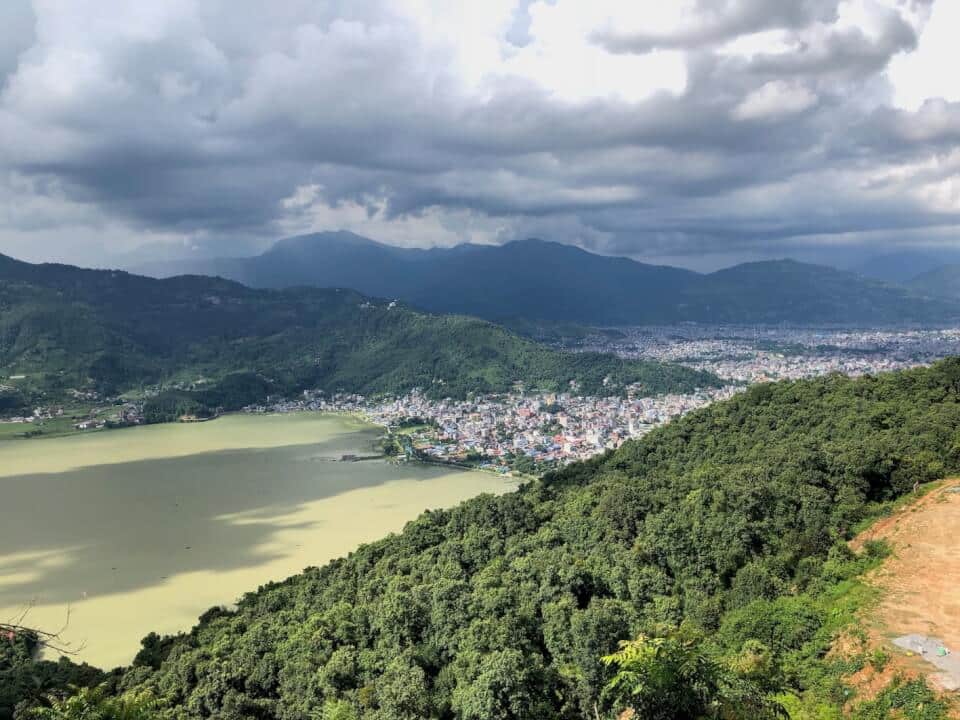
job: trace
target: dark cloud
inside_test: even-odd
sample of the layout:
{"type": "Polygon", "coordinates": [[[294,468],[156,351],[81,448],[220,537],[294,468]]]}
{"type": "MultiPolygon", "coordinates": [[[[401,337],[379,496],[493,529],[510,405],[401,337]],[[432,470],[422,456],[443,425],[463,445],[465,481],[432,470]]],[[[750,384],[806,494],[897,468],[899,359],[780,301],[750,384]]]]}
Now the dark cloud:
{"type": "MultiPolygon", "coordinates": [[[[602,92],[567,98],[540,77],[510,64],[546,51],[537,18],[571,0],[545,5],[523,1],[506,7],[499,27],[499,64],[490,64],[491,45],[470,45],[470,34],[487,32],[483,17],[449,20],[439,6],[435,23],[388,2],[231,3],[190,0],[110,6],[90,0],[53,6],[4,5],[0,18],[22,23],[15,43],[0,42],[0,72],[7,76],[0,98],[0,206],[0,251],[23,246],[25,234],[44,227],[44,242],[56,243],[51,227],[76,236],[132,237],[118,253],[139,241],[188,247],[205,244],[225,252],[247,250],[286,232],[345,224],[390,241],[393,227],[403,228],[403,243],[428,244],[472,237],[494,242],[532,234],[613,252],[642,256],[771,251],[802,244],[802,238],[942,227],[960,223],[960,198],[950,192],[960,163],[947,157],[960,141],[959,105],[934,99],[915,112],[892,108],[885,68],[893,56],[916,46],[918,33],[896,4],[874,10],[870,29],[841,23],[836,0],[699,2],[690,22],[662,35],[595,32],[595,46],[638,57],[658,48],[682,53],[687,85],[679,93],[663,87],[633,99],[602,92]],[[728,41],[764,30],[784,30],[786,47],[734,54],[719,47],[728,41]]],[[[658,86],[656,78],[626,75],[618,83],[658,86]]]]}
{"type": "Polygon", "coordinates": [[[29,0],[6,0],[0,7],[0,89],[4,85],[8,76],[17,69],[20,54],[29,48],[35,40],[34,28],[36,20],[29,0]]]}

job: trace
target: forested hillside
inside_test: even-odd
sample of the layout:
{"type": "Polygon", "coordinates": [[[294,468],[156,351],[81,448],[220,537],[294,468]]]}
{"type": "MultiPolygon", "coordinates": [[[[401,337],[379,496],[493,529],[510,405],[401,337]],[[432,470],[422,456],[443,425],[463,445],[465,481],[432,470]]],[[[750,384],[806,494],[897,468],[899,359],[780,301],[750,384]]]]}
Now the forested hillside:
{"type": "MultiPolygon", "coordinates": [[[[236,611],[211,610],[191,633],[169,639],[150,638],[118,686],[125,690],[148,690],[183,718],[457,718],[466,720],[565,718],[608,717],[640,699],[604,690],[615,669],[600,662],[621,642],[644,634],[669,638],[665,647],[686,653],[683,637],[697,638],[710,668],[728,668],[772,701],[836,709],[849,700],[838,680],[843,670],[823,659],[840,620],[851,612],[850,581],[872,558],[855,559],[843,542],[863,523],[920,483],[960,470],[960,359],[951,359],[930,368],[853,380],[841,376],[756,386],[736,398],[698,411],[606,456],[553,473],[511,495],[477,498],[449,511],[427,512],[397,535],[359,549],[349,557],[247,594],[236,611]]],[[[925,713],[905,717],[939,718],[939,705],[927,701],[925,713]]],[[[885,718],[864,704],[852,717],[885,718]]],[[[909,698],[925,697],[922,687],[911,687],[909,698]]]]}
{"type": "Polygon", "coordinates": [[[0,256],[0,375],[27,375],[25,385],[50,392],[92,386],[107,394],[161,383],[206,381],[194,392],[168,392],[152,403],[148,414],[156,420],[218,407],[235,408],[263,398],[268,393],[289,393],[304,388],[365,393],[398,393],[420,386],[435,395],[460,397],[470,392],[508,391],[516,381],[546,389],[566,389],[573,380],[585,394],[619,394],[627,384],[639,383],[649,392],[685,391],[718,383],[714,376],[674,365],[620,360],[608,355],[561,353],[521,338],[490,323],[466,317],[426,315],[392,302],[371,299],[349,290],[303,288],[280,291],[251,289],[230,281],[194,275],[159,281],[122,272],[87,270],[61,265],[31,265],[0,256]]]}
{"type": "Polygon", "coordinates": [[[832,323],[850,324],[865,323],[873,327],[902,322],[939,322],[959,317],[960,306],[941,298],[931,298],[929,293],[912,292],[908,289],[832,268],[786,260],[745,263],[704,276],[701,282],[688,288],[683,296],[684,314],[697,319],[711,317],[713,322],[736,323],[747,317],[749,322],[762,323],[788,322],[801,324],[832,323]]]}

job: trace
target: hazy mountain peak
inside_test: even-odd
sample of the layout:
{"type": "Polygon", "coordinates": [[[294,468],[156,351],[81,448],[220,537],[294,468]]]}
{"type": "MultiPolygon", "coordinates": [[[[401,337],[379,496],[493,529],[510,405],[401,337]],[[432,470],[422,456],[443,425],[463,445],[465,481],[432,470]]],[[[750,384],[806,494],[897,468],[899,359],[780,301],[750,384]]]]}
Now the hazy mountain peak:
{"type": "Polygon", "coordinates": [[[502,245],[463,244],[451,248],[411,249],[382,244],[345,230],[286,238],[262,256],[213,263],[212,272],[257,287],[278,288],[300,286],[351,288],[370,296],[399,299],[429,311],[469,314],[496,321],[511,319],[605,325],[663,324],[680,321],[714,322],[874,323],[923,322],[960,316],[960,305],[867,279],[850,272],[787,258],[746,263],[706,275],[674,267],[644,264],[628,258],[599,255],[579,247],[536,238],[518,239],[502,245]]]}
{"type": "Polygon", "coordinates": [[[920,274],[908,283],[908,287],[919,293],[926,295],[942,297],[956,300],[960,300],[960,263],[941,266],[920,274]]]}
{"type": "Polygon", "coordinates": [[[836,271],[836,269],[831,267],[817,264],[802,262],[792,258],[784,257],[786,258],[779,258],[747,261],[715,272],[723,272],[727,270],[734,270],[748,268],[765,269],[769,270],[786,269],[815,269],[836,271]]]}
{"type": "Polygon", "coordinates": [[[326,245],[351,246],[368,246],[387,247],[371,239],[346,230],[337,230],[312,233],[285,238],[278,241],[263,254],[267,254],[292,249],[312,249],[326,245]]]}
{"type": "MultiPolygon", "coordinates": [[[[501,246],[504,247],[519,247],[542,248],[564,248],[583,251],[577,246],[534,237],[520,238],[511,240],[501,246]]],[[[486,247],[498,247],[494,245],[486,247]]]]}
{"type": "Polygon", "coordinates": [[[905,250],[875,255],[850,269],[864,276],[891,282],[908,283],[918,276],[930,272],[934,272],[945,265],[960,263],[960,252],[941,248],[934,250],[905,250]]]}

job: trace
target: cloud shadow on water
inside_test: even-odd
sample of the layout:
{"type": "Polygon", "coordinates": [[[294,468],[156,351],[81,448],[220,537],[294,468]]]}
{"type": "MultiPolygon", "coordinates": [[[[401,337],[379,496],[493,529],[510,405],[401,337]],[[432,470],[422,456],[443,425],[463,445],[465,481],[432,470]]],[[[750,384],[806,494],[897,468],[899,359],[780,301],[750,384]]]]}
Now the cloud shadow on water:
{"type": "Polygon", "coordinates": [[[404,477],[397,468],[378,460],[354,463],[330,462],[343,451],[342,441],[267,449],[221,451],[176,458],[96,466],[60,473],[26,475],[3,479],[0,512],[0,606],[73,603],[84,597],[127,592],[156,585],[175,575],[196,571],[221,572],[264,564],[283,555],[282,549],[264,548],[283,531],[315,527],[320,523],[290,517],[309,503],[404,477]]]}

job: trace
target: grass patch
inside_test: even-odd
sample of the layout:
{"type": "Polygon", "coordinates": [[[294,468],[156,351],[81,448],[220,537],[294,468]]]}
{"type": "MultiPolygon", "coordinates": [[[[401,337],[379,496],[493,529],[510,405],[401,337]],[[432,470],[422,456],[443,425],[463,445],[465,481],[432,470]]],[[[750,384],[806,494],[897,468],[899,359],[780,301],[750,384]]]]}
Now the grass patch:
{"type": "Polygon", "coordinates": [[[946,717],[950,707],[947,702],[938,698],[922,679],[908,681],[897,677],[874,699],[855,706],[850,716],[851,720],[886,720],[890,718],[903,718],[907,720],[940,720],[946,717]]]}

